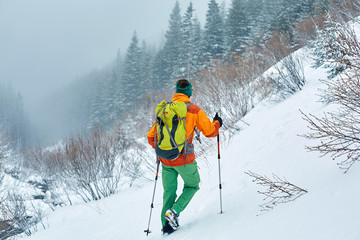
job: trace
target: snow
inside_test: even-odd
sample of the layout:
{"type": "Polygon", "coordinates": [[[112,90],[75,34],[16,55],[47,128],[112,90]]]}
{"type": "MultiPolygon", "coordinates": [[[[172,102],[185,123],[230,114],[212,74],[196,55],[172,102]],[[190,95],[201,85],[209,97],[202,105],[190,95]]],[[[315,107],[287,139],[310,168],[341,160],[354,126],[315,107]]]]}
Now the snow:
{"type": "Polygon", "coordinates": [[[180,216],[180,229],[169,236],[163,236],[161,232],[160,215],[162,200],[161,176],[157,184],[153,213],[150,228],[151,232],[148,237],[143,231],[147,228],[151,199],[154,183],[150,182],[124,190],[115,195],[99,201],[60,208],[50,213],[45,221],[47,229],[42,229],[26,239],[35,240],[60,240],[64,239],[91,240],[145,239],[154,240],[161,239],[196,240],[223,239],[279,239],[303,240],[307,239],[330,240],[360,240],[360,211],[359,196],[360,182],[358,177],[360,173],[360,164],[355,164],[346,175],[330,157],[319,157],[319,153],[309,152],[305,149],[305,145],[312,145],[316,143],[299,136],[310,131],[299,110],[319,116],[324,112],[333,110],[331,105],[325,105],[319,101],[319,88],[323,87],[319,79],[326,79],[325,70],[310,68],[310,62],[304,62],[304,66],[307,83],[302,91],[279,103],[267,101],[260,102],[243,120],[251,126],[241,123],[242,130],[227,142],[221,141],[221,162],[223,214],[220,214],[220,204],[218,182],[218,164],[216,138],[214,138],[214,147],[206,158],[198,158],[198,162],[201,179],[200,189],[187,208],[180,216]],[[291,202],[275,206],[273,210],[261,213],[259,205],[263,203],[263,196],[256,192],[265,189],[252,182],[252,178],[244,173],[250,171],[270,177],[273,173],[308,191],[308,193],[291,202]]]}

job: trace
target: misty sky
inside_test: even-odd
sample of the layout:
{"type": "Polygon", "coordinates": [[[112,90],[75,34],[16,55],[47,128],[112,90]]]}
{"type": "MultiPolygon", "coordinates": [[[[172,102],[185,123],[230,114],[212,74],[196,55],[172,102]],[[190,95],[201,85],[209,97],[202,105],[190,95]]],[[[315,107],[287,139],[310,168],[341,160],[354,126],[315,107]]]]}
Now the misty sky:
{"type": "MultiPolygon", "coordinates": [[[[139,39],[145,39],[150,44],[158,43],[163,33],[167,30],[169,17],[176,0],[0,0],[0,82],[5,83],[11,82],[14,88],[23,95],[26,108],[30,108],[44,96],[65,85],[77,78],[97,68],[101,68],[115,59],[118,49],[124,54],[130,42],[133,33],[136,29],[139,39]]],[[[207,8],[208,0],[192,0],[196,15],[204,25],[207,8]]],[[[191,0],[179,0],[183,14],[191,0]]]]}

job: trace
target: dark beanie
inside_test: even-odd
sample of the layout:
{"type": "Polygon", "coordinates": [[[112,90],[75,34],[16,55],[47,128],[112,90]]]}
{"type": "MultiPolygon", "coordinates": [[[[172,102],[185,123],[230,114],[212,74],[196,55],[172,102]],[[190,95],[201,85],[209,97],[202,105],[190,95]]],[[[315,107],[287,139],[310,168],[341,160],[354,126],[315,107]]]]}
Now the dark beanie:
{"type": "Polygon", "coordinates": [[[192,89],[193,91],[192,85],[189,80],[183,79],[181,79],[177,81],[176,86],[176,93],[182,93],[190,97],[192,96],[192,89]]]}

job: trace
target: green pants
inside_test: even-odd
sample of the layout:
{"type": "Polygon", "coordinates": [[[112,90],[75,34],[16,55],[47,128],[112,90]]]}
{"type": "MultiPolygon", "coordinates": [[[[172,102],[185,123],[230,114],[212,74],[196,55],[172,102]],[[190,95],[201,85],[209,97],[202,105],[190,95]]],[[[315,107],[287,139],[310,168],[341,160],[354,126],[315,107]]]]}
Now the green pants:
{"type": "Polygon", "coordinates": [[[191,200],[194,195],[199,189],[200,177],[197,168],[197,164],[195,160],[193,164],[188,164],[184,166],[171,167],[162,165],[162,180],[164,193],[163,194],[163,206],[161,216],[162,225],[164,226],[166,221],[165,216],[164,217],[166,211],[171,208],[175,210],[179,214],[184,210],[191,200]],[[179,174],[182,178],[184,182],[184,185],[182,193],[176,201],[177,193],[176,195],[177,187],[177,178],[179,174]]]}

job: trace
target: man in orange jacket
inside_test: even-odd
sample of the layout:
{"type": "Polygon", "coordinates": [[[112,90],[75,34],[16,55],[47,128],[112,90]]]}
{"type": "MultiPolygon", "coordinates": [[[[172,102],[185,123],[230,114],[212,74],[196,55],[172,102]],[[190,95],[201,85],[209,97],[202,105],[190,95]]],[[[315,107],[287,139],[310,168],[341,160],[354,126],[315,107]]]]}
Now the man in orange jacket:
{"type": "MultiPolygon", "coordinates": [[[[159,158],[162,164],[162,180],[164,192],[163,195],[163,206],[161,216],[161,220],[163,228],[162,231],[169,234],[176,230],[179,226],[178,217],[189,203],[194,195],[199,189],[200,177],[198,171],[192,144],[193,140],[195,127],[207,137],[216,137],[219,133],[219,129],[222,125],[222,119],[216,114],[212,122],[202,109],[196,105],[192,104],[188,108],[186,118],[186,139],[189,139],[187,149],[192,149],[192,151],[187,151],[187,154],[183,153],[179,155],[179,157],[173,160],[170,160],[159,158]],[[176,201],[177,179],[179,173],[184,182],[184,185],[182,193],[176,201]]],[[[179,101],[187,103],[191,103],[190,98],[192,95],[192,85],[187,79],[179,79],[176,84],[176,92],[173,97],[172,102],[179,101]]],[[[155,138],[156,125],[154,125],[147,134],[149,144],[155,149],[155,138]]]]}

